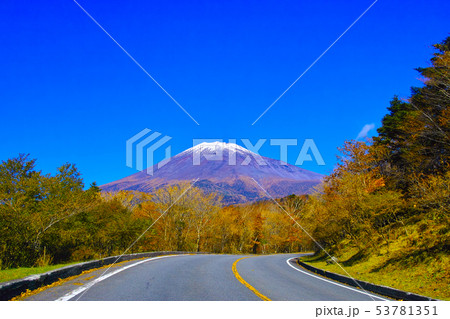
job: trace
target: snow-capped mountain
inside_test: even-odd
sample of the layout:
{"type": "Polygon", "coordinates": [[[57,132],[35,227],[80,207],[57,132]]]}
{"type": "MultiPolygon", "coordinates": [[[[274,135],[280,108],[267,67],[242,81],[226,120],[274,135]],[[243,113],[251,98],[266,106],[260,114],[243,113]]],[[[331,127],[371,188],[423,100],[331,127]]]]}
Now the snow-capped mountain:
{"type": "Polygon", "coordinates": [[[256,180],[274,199],[292,194],[308,194],[315,185],[319,184],[323,176],[287,163],[283,163],[278,160],[260,156],[236,144],[219,142],[199,144],[171,158],[165,165],[160,168],[156,165],[152,167],[153,175],[149,175],[145,170],[100,187],[105,191],[134,190],[148,192],[159,187],[197,179],[195,186],[203,189],[207,192],[216,192],[222,195],[226,204],[240,203],[268,197],[255,182],[256,180]]]}

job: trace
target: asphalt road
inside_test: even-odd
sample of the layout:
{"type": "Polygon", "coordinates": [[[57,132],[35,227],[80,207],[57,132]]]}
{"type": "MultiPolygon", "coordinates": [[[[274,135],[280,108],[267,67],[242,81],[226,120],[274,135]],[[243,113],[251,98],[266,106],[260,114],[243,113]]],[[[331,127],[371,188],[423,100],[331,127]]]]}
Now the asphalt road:
{"type": "Polygon", "coordinates": [[[182,255],[134,261],[113,267],[104,273],[105,269],[84,275],[30,297],[26,300],[94,300],[98,301],[125,300],[132,300],[136,301],[145,300],[190,300],[203,301],[212,300],[249,301],[272,300],[349,301],[364,300],[384,300],[381,296],[366,293],[360,290],[322,278],[298,266],[291,258],[298,257],[298,254],[282,254],[278,255],[252,256],[247,257],[236,255],[182,255]]]}

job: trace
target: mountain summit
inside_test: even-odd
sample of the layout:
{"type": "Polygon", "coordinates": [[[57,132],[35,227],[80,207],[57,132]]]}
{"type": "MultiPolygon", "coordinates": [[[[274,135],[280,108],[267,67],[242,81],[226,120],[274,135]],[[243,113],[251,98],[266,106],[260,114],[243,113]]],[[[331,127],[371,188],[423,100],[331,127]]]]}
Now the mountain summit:
{"type": "Polygon", "coordinates": [[[299,195],[309,193],[313,187],[321,182],[323,176],[319,174],[271,158],[263,157],[236,144],[220,142],[200,143],[169,159],[165,165],[159,168],[155,164],[152,168],[153,175],[149,175],[146,169],[117,181],[100,186],[105,191],[134,190],[148,192],[160,187],[198,179],[195,186],[201,188],[207,193],[214,192],[221,194],[226,204],[234,204],[266,198],[268,197],[255,182],[254,179],[274,198],[295,194],[299,195]]]}

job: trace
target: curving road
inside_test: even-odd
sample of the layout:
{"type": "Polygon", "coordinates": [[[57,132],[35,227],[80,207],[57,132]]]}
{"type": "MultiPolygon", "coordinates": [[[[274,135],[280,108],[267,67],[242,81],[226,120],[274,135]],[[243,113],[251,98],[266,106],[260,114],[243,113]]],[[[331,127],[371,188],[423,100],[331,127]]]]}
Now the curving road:
{"type": "Polygon", "coordinates": [[[115,300],[202,300],[244,300],[249,301],[272,300],[322,300],[327,301],[352,300],[385,300],[385,298],[334,282],[313,274],[298,266],[293,259],[299,254],[280,254],[278,255],[250,256],[246,257],[237,255],[183,255],[152,258],[124,263],[111,268],[105,273],[104,269],[82,275],[58,286],[47,289],[36,295],[30,296],[26,300],[94,300],[98,301],[115,300]]]}

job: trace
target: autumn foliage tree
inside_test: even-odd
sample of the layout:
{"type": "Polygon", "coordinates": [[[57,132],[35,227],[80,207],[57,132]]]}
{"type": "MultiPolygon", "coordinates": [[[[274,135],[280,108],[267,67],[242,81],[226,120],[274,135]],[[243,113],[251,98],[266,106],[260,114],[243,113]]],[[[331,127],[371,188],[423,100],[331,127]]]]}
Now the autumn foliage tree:
{"type": "Polygon", "coordinates": [[[60,167],[56,175],[45,175],[35,169],[36,161],[22,154],[15,158],[4,161],[0,164],[0,230],[0,241],[1,263],[6,266],[23,265],[33,265],[43,252],[42,244],[47,233],[57,227],[61,222],[74,216],[88,207],[97,195],[93,190],[83,191],[84,184],[76,167],[71,164],[66,164],[60,167]]]}
{"type": "Polygon", "coordinates": [[[379,136],[375,138],[375,144],[384,146],[388,152],[382,163],[386,176],[393,182],[392,187],[399,187],[406,192],[418,175],[442,174],[448,170],[450,151],[450,112],[449,108],[450,94],[450,36],[441,43],[434,45],[436,52],[430,62],[430,66],[426,68],[418,68],[417,70],[422,77],[423,87],[413,87],[411,97],[403,100],[396,97],[391,101],[391,105],[388,109],[390,113],[383,118],[382,125],[378,130],[379,136]]]}
{"type": "Polygon", "coordinates": [[[450,77],[449,69],[450,55],[450,36],[441,43],[434,46],[437,51],[431,60],[429,67],[417,69],[423,78],[424,86],[412,88],[412,94],[408,99],[393,98],[388,109],[389,113],[383,118],[382,125],[378,130],[379,136],[368,142],[347,141],[340,150],[342,154],[333,173],[325,178],[320,190],[310,197],[300,219],[307,227],[321,246],[331,250],[337,250],[342,244],[359,247],[360,252],[385,251],[390,252],[394,242],[402,242],[402,251],[412,253],[411,251],[436,251],[449,250],[449,168],[450,144],[449,95],[450,77]]]}

